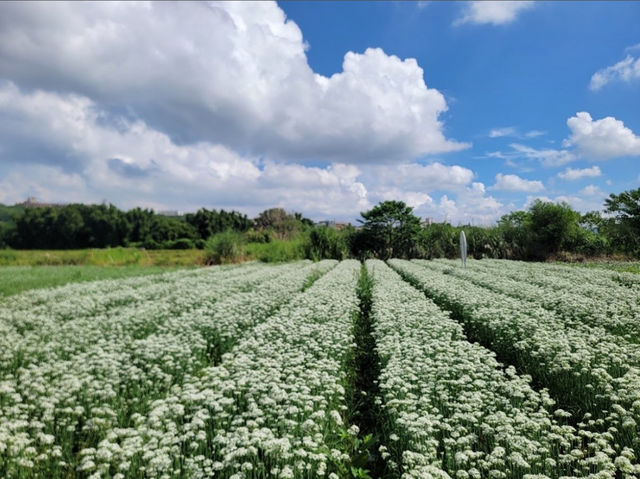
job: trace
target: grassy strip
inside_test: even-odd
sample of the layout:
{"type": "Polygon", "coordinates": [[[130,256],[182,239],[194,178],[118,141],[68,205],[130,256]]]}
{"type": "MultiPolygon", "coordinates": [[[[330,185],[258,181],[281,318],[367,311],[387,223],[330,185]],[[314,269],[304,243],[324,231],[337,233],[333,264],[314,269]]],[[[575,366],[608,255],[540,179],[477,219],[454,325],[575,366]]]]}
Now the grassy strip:
{"type": "Polygon", "coordinates": [[[358,437],[360,442],[355,449],[356,454],[350,458],[353,466],[360,469],[359,473],[352,471],[352,475],[356,477],[368,477],[379,478],[388,477],[386,464],[379,452],[379,448],[383,441],[383,431],[381,421],[383,414],[379,402],[375,400],[379,395],[378,379],[380,372],[380,363],[373,334],[373,328],[371,316],[373,278],[368,273],[364,263],[361,268],[357,286],[357,291],[359,302],[359,308],[354,318],[353,326],[354,346],[349,366],[350,374],[349,380],[350,386],[347,396],[347,401],[350,423],[358,426],[360,433],[358,437]]]}
{"type": "Polygon", "coordinates": [[[128,277],[143,276],[161,273],[174,270],[179,267],[141,266],[9,266],[0,268],[0,296],[6,296],[21,293],[28,290],[60,286],[64,284],[109,279],[119,279],[128,277]]]}
{"type": "Polygon", "coordinates": [[[127,265],[148,266],[187,266],[203,264],[204,251],[196,249],[180,250],[149,250],[133,248],[119,248],[68,250],[0,250],[0,266],[82,265],[107,266],[123,266],[127,265]]]}
{"type": "Polygon", "coordinates": [[[605,269],[620,272],[625,272],[637,274],[640,274],[640,262],[634,261],[594,261],[596,262],[586,261],[588,262],[576,263],[557,262],[560,264],[578,268],[597,269],[605,269]]]}

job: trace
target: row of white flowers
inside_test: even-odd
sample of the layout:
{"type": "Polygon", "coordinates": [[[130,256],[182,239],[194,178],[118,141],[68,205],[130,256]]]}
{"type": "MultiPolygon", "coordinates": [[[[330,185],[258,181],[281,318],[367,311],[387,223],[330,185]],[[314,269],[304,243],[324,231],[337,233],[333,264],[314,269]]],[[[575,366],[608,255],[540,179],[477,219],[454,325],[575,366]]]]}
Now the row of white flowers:
{"type": "Polygon", "coordinates": [[[80,468],[98,476],[116,473],[113,478],[162,477],[231,477],[235,479],[259,477],[313,477],[324,475],[349,459],[339,445],[345,431],[343,421],[345,369],[343,364],[352,346],[351,324],[353,311],[357,309],[356,280],[359,262],[345,261],[293,298],[275,314],[257,326],[227,353],[219,364],[185,376],[180,385],[175,385],[168,394],[152,402],[145,414],[134,414],[130,427],[115,428],[95,447],[82,450],[80,468]]]}
{"type": "Polygon", "coordinates": [[[589,456],[588,463],[605,465],[611,460],[623,474],[640,474],[637,458],[640,452],[640,441],[637,424],[640,420],[640,353],[635,346],[622,340],[601,328],[566,322],[552,312],[537,305],[481,287],[442,268],[437,263],[391,260],[392,267],[417,284],[436,300],[458,314],[470,334],[484,344],[489,345],[498,355],[524,372],[531,374],[537,382],[548,388],[552,397],[563,407],[572,410],[579,433],[589,445],[589,449],[580,452],[589,456]]]}
{"type": "MultiPolygon", "coordinates": [[[[196,272],[167,274],[162,280],[148,283],[146,287],[124,288],[124,296],[130,298],[134,289],[137,300],[119,301],[110,281],[89,285],[93,295],[100,296],[100,285],[105,287],[112,308],[90,317],[68,318],[57,314],[57,303],[45,310],[36,308],[32,314],[25,310],[9,318],[15,323],[22,314],[24,322],[43,326],[30,328],[22,334],[14,330],[5,343],[13,355],[5,354],[6,361],[0,371],[0,477],[66,477],[79,471],[82,476],[97,471],[90,463],[99,459],[90,452],[118,431],[128,428],[152,409],[154,402],[166,396],[187,377],[197,377],[203,368],[216,361],[231,345],[299,292],[308,278],[327,271],[336,265],[334,260],[316,264],[301,262],[275,267],[256,264],[232,268],[210,268],[196,272]],[[195,298],[190,305],[176,299],[182,295],[195,298]],[[158,290],[160,284],[165,295],[149,294],[146,289],[158,290]]],[[[75,295],[75,285],[49,291],[57,299],[65,297],[61,290],[68,290],[68,302],[83,301],[75,295]]],[[[89,304],[102,302],[97,298],[89,304]]],[[[110,456],[105,449],[100,454],[110,456]]]]}
{"type": "Polygon", "coordinates": [[[440,266],[456,276],[465,278],[480,286],[524,300],[534,302],[545,308],[556,312],[559,316],[567,321],[587,324],[604,328],[614,334],[623,336],[629,342],[640,343],[640,286],[621,278],[621,274],[604,270],[595,270],[592,278],[586,275],[590,270],[575,267],[566,273],[566,266],[560,268],[537,263],[531,264],[497,260],[472,261],[466,269],[455,268],[457,262],[450,260],[438,260],[432,266],[440,266]]]}
{"type": "Polygon", "coordinates": [[[388,445],[388,449],[402,451],[403,477],[509,478],[537,474],[541,477],[584,476],[591,471],[600,472],[596,477],[613,477],[615,467],[609,459],[596,464],[581,451],[582,439],[575,429],[553,416],[553,402],[545,390],[538,392],[531,388],[529,376],[519,376],[513,367],[504,368],[489,350],[467,340],[461,326],[381,261],[367,261],[367,268],[374,278],[372,313],[377,348],[384,368],[379,382],[386,411],[392,420],[391,433],[396,441],[388,445]]]}
{"type": "Polygon", "coordinates": [[[106,314],[115,315],[119,309],[129,306],[133,308],[145,302],[161,302],[169,304],[179,312],[183,306],[189,307],[195,302],[204,301],[217,294],[217,290],[207,294],[204,285],[222,280],[226,282],[254,275],[268,274],[271,269],[268,265],[261,263],[248,263],[243,265],[223,266],[186,270],[147,276],[79,283],[72,283],[61,287],[38,289],[0,299],[0,314],[4,327],[11,326],[22,332],[41,326],[40,320],[63,322],[85,318],[90,318],[106,314]],[[184,291],[176,291],[173,285],[178,281],[185,286],[184,291]],[[37,323],[31,324],[29,318],[37,318],[37,323]]]}
{"type": "MultiPolygon", "coordinates": [[[[119,295],[116,287],[117,281],[102,281],[87,284],[87,291],[82,292],[77,284],[10,297],[0,305],[0,374],[45,361],[65,360],[85,350],[85,346],[112,334],[122,337],[137,339],[146,337],[162,324],[163,319],[182,314],[200,307],[205,308],[234,292],[249,290],[256,285],[266,282],[280,274],[279,269],[257,264],[250,264],[245,267],[236,267],[229,270],[217,267],[185,272],[168,273],[155,278],[138,278],[145,286],[134,286],[133,279],[124,280],[119,295]]],[[[305,263],[301,262],[281,268],[303,268],[305,263]]]]}
{"type": "Polygon", "coordinates": [[[579,280],[581,284],[598,284],[604,286],[608,286],[613,282],[619,285],[634,286],[640,286],[640,278],[637,274],[626,272],[612,270],[605,267],[582,267],[578,264],[574,265],[559,263],[536,263],[517,261],[493,260],[483,260],[482,262],[502,268],[506,267],[510,270],[515,271],[522,269],[525,271],[532,269],[536,271],[548,272],[552,273],[554,277],[563,278],[569,281],[579,280]]]}

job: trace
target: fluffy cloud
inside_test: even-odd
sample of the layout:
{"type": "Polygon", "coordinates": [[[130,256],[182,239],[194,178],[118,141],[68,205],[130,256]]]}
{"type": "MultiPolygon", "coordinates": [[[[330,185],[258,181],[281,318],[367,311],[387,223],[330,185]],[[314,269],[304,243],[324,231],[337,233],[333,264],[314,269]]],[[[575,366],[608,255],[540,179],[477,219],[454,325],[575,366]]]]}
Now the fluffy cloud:
{"type": "Polygon", "coordinates": [[[578,194],[570,195],[559,195],[554,197],[540,196],[527,196],[522,208],[527,209],[537,200],[556,203],[567,203],[575,210],[584,213],[592,211],[602,210],[603,203],[606,196],[603,192],[596,187],[592,185],[581,190],[578,194]]]}
{"type": "Polygon", "coordinates": [[[460,191],[472,181],[474,174],[470,169],[455,165],[449,166],[437,162],[424,165],[416,163],[404,163],[397,165],[378,165],[370,167],[363,171],[363,177],[370,183],[376,183],[382,179],[387,185],[397,188],[402,188],[414,191],[426,191],[447,190],[460,191]]]}
{"type": "Polygon", "coordinates": [[[579,169],[567,168],[562,172],[558,173],[558,177],[562,179],[571,181],[578,180],[583,178],[592,177],[597,177],[601,176],[601,169],[597,166],[592,166],[594,167],[579,169]]]}
{"type": "Polygon", "coordinates": [[[600,196],[600,197],[604,196],[604,193],[598,186],[594,185],[588,185],[579,191],[579,194],[586,196],[600,196]]]}
{"type": "MultiPolygon", "coordinates": [[[[540,149],[518,143],[511,143],[512,151],[498,151],[489,153],[488,157],[510,160],[521,158],[537,160],[547,167],[556,167],[564,165],[581,157],[603,160],[619,157],[640,155],[640,138],[621,121],[613,117],[606,117],[595,121],[588,112],[578,112],[575,116],[568,118],[567,124],[571,133],[569,137],[563,141],[563,149],[546,148],[540,149]]],[[[559,176],[565,179],[573,179],[570,175],[575,175],[578,170],[572,170],[568,177],[564,177],[562,172],[559,176]]],[[[595,172],[595,169],[586,169],[585,172],[595,172]]]]}
{"type": "Polygon", "coordinates": [[[268,206],[278,205],[319,215],[340,211],[346,214],[357,214],[359,209],[369,207],[365,186],[357,180],[359,169],[352,165],[332,164],[324,168],[261,160],[252,156],[243,157],[222,145],[206,142],[184,145],[175,144],[167,135],[152,128],[140,121],[130,122],[121,118],[104,123],[104,114],[86,97],[39,92],[25,93],[7,83],[0,90],[0,127],[11,139],[0,152],[0,164],[8,170],[0,188],[4,193],[3,201],[17,201],[29,195],[60,201],[98,201],[104,198],[118,201],[119,206],[130,207],[141,205],[164,209],[194,209],[204,205],[241,209],[253,214],[268,206]],[[30,156],[30,161],[23,161],[21,154],[33,142],[49,155],[30,156]]]}
{"type": "Polygon", "coordinates": [[[469,145],[446,139],[439,116],[448,109],[442,93],[425,85],[422,69],[414,59],[402,59],[373,48],[361,53],[347,52],[342,71],[329,77],[316,74],[308,65],[302,33],[275,3],[222,2],[218,3],[129,3],[33,4],[16,2],[0,4],[0,69],[4,77],[23,88],[75,93],[89,98],[109,114],[115,108],[126,108],[125,114],[167,134],[176,144],[212,142],[237,151],[279,159],[362,163],[400,160],[426,154],[461,150],[469,145]]]}
{"type": "Polygon", "coordinates": [[[591,211],[602,210],[604,201],[606,195],[601,191],[594,191],[589,188],[585,188],[578,193],[578,195],[561,195],[554,198],[554,202],[567,202],[574,210],[584,213],[591,211]]]}
{"type": "Polygon", "coordinates": [[[430,218],[437,222],[446,221],[455,224],[461,224],[488,225],[494,222],[501,216],[507,212],[506,206],[491,196],[487,196],[484,184],[480,182],[475,182],[457,192],[454,198],[448,194],[444,194],[437,200],[427,201],[417,207],[413,212],[423,218],[430,218]]]}
{"type": "Polygon", "coordinates": [[[577,158],[574,153],[568,150],[548,149],[537,149],[524,145],[515,143],[510,145],[518,156],[522,156],[528,159],[534,159],[540,161],[545,166],[553,167],[562,165],[573,161],[577,158]]]}
{"type": "Polygon", "coordinates": [[[536,192],[544,190],[544,186],[542,182],[537,180],[526,180],[516,175],[510,174],[505,175],[501,173],[498,173],[495,178],[496,182],[491,188],[495,190],[531,192],[536,192]]]}
{"type": "Polygon", "coordinates": [[[640,155],[640,137],[636,136],[631,129],[625,127],[623,122],[613,117],[607,117],[594,121],[588,112],[580,112],[568,119],[567,124],[572,134],[565,142],[565,146],[574,146],[584,155],[590,158],[607,159],[624,156],[635,156],[640,155]]]}
{"type": "Polygon", "coordinates": [[[635,58],[631,55],[627,55],[624,60],[619,61],[615,64],[602,69],[593,74],[590,81],[589,88],[594,91],[597,91],[609,83],[618,81],[625,82],[629,82],[640,79],[640,58],[635,58]]]}
{"type": "Polygon", "coordinates": [[[483,184],[472,182],[474,173],[467,168],[435,162],[426,164],[406,162],[395,165],[371,165],[367,168],[335,162],[323,167],[271,160],[249,155],[241,155],[225,146],[205,141],[189,144],[178,144],[167,135],[138,120],[134,121],[108,114],[85,96],[37,91],[27,92],[10,83],[0,84],[0,128],[8,139],[0,151],[0,202],[12,203],[32,195],[48,201],[71,202],[99,202],[106,198],[125,208],[140,206],[162,209],[195,210],[201,206],[234,209],[253,215],[268,207],[279,206],[302,212],[316,219],[329,217],[352,220],[362,211],[385,199],[400,199],[417,208],[418,214],[434,216],[439,206],[432,196],[434,192],[445,190],[453,197],[443,202],[450,210],[457,200],[460,208],[447,218],[453,221],[471,214],[493,219],[501,204],[486,196],[483,184]],[[32,145],[42,151],[42,155],[30,155],[25,162],[23,153],[32,145]]]}
{"type": "Polygon", "coordinates": [[[472,1],[465,4],[462,16],[455,20],[454,25],[458,25],[467,23],[501,25],[513,22],[521,12],[533,7],[534,1],[472,1]]]}

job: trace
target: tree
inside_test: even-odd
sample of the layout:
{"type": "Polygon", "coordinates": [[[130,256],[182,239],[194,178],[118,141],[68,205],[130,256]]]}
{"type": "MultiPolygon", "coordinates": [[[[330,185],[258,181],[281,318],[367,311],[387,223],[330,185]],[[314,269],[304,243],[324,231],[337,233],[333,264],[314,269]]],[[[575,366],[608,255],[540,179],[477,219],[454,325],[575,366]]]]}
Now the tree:
{"type": "Polygon", "coordinates": [[[459,231],[453,226],[448,223],[433,223],[421,229],[418,234],[417,241],[419,250],[418,256],[429,259],[438,258],[453,258],[459,255],[459,231]]]}
{"type": "Polygon", "coordinates": [[[128,237],[127,239],[129,243],[142,243],[151,239],[151,232],[153,225],[154,212],[149,209],[142,209],[138,207],[126,212],[126,219],[130,226],[128,237]]]}
{"type": "Polygon", "coordinates": [[[606,212],[615,213],[618,219],[632,224],[639,228],[640,228],[640,188],[637,189],[623,192],[618,195],[612,193],[605,201],[606,212]]]}
{"type": "Polygon", "coordinates": [[[368,246],[376,257],[386,259],[393,257],[406,258],[411,257],[416,247],[416,240],[420,227],[420,219],[413,214],[413,209],[401,201],[383,201],[368,211],[361,213],[363,220],[357,220],[364,225],[360,234],[364,239],[363,243],[368,246]]]}
{"type": "Polygon", "coordinates": [[[558,252],[562,249],[573,250],[577,244],[580,236],[580,227],[581,215],[575,211],[566,202],[555,203],[536,200],[530,208],[530,218],[531,236],[533,240],[531,256],[538,259],[544,259],[550,255],[558,252]]]}
{"type": "Polygon", "coordinates": [[[283,208],[270,208],[260,213],[254,220],[254,224],[258,230],[267,230],[273,233],[277,238],[286,240],[291,239],[299,232],[307,228],[305,221],[310,221],[304,219],[301,214],[297,213],[292,215],[287,213],[283,208]]]}
{"type": "Polygon", "coordinates": [[[623,192],[617,195],[612,193],[606,200],[604,204],[606,212],[615,214],[616,227],[615,242],[618,250],[623,251],[637,255],[640,254],[640,188],[623,192]]]}
{"type": "Polygon", "coordinates": [[[61,209],[57,211],[53,210],[56,214],[55,222],[53,226],[53,246],[57,249],[71,249],[85,246],[79,244],[79,234],[84,225],[84,221],[79,209],[75,204],[61,209]]]}

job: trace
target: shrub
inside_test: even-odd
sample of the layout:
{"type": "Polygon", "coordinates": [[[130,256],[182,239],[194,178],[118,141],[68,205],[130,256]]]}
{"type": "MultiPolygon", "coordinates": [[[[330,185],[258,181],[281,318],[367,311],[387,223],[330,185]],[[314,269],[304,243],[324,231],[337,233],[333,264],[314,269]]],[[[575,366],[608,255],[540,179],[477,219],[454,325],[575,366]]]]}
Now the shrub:
{"type": "Polygon", "coordinates": [[[341,260],[349,257],[349,248],[344,234],[336,230],[325,227],[316,227],[309,231],[309,239],[306,243],[306,249],[305,256],[315,261],[322,259],[334,259],[341,260]]]}
{"type": "Polygon", "coordinates": [[[217,234],[209,238],[206,243],[204,260],[205,264],[222,264],[238,262],[245,258],[245,242],[242,234],[232,230],[228,230],[217,234]]]}
{"type": "Polygon", "coordinates": [[[181,250],[188,249],[195,249],[196,247],[194,241],[190,239],[186,238],[182,238],[171,241],[164,242],[165,249],[177,249],[181,250]]]}

